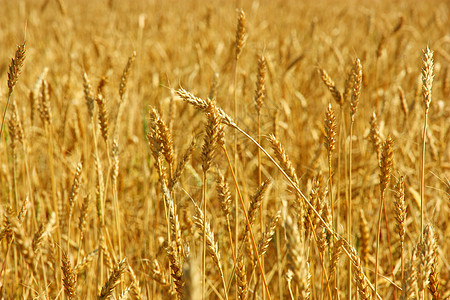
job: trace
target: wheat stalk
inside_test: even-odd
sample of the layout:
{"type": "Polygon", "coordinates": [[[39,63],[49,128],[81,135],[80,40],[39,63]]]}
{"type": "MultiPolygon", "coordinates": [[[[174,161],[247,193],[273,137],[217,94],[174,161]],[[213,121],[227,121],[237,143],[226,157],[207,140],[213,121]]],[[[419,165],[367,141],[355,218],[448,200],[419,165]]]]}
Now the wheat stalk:
{"type": "Polygon", "coordinates": [[[223,285],[225,298],[228,299],[227,293],[227,289],[220,260],[220,253],[212,231],[210,227],[210,223],[206,221],[205,216],[201,209],[193,202],[196,210],[196,214],[194,218],[195,223],[199,229],[202,236],[206,242],[206,248],[208,253],[212,259],[219,271],[220,276],[223,285]]]}
{"type": "Polygon", "coordinates": [[[423,241],[423,228],[424,212],[423,208],[425,204],[424,201],[424,193],[425,185],[424,181],[425,171],[425,155],[426,135],[428,123],[428,114],[430,106],[432,93],[432,87],[434,75],[433,73],[434,71],[433,52],[427,47],[423,52],[423,58],[422,81],[422,95],[424,106],[424,123],[422,141],[422,148],[421,169],[420,173],[421,183],[420,193],[421,205],[421,241],[423,241]]]}
{"type": "Polygon", "coordinates": [[[400,100],[401,108],[402,111],[404,115],[404,120],[405,122],[407,118],[409,113],[409,109],[407,104],[404,92],[401,86],[398,86],[398,91],[400,100]]]}
{"type": "MultiPolygon", "coordinates": [[[[353,130],[357,108],[359,101],[361,91],[362,83],[362,68],[360,60],[356,58],[353,66],[352,73],[353,73],[352,78],[353,78],[352,89],[350,105],[350,114],[351,118],[349,138],[349,172],[348,195],[347,218],[347,241],[352,245],[352,173],[353,135],[353,130]]],[[[351,297],[351,280],[352,272],[351,265],[349,262],[348,274],[349,272],[348,281],[348,296],[351,297]]]]}
{"type": "Polygon", "coordinates": [[[329,206],[331,207],[332,219],[332,227],[336,226],[335,222],[334,207],[333,197],[332,170],[332,154],[335,149],[336,139],[336,120],[333,108],[329,103],[325,116],[325,140],[324,145],[327,151],[328,157],[328,164],[329,196],[329,206]]]}
{"type": "MultiPolygon", "coordinates": [[[[258,60],[258,71],[257,75],[255,95],[254,100],[258,118],[258,143],[261,143],[261,109],[263,105],[266,91],[265,90],[266,63],[265,56],[261,55],[258,60]]],[[[258,148],[257,152],[258,158],[258,185],[260,186],[262,183],[262,179],[261,168],[262,164],[261,157],[261,152],[258,148]]],[[[264,219],[263,216],[263,206],[260,206],[260,226],[261,234],[263,234],[264,219]]],[[[265,261],[262,261],[263,266],[265,261]]]]}

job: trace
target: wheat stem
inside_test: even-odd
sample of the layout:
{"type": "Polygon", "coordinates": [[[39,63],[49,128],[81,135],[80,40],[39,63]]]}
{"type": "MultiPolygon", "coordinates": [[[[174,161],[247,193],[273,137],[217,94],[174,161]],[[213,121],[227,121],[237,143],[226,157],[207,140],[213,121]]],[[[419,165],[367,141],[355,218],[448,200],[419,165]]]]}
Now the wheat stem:
{"type": "MultiPolygon", "coordinates": [[[[266,292],[267,296],[269,300],[271,299],[269,290],[265,275],[262,266],[260,258],[258,254],[257,248],[253,233],[251,227],[250,223],[245,207],[235,174],[231,165],[231,162],[227,151],[225,145],[222,145],[222,148],[226,156],[229,168],[233,178],[236,188],[244,216],[246,220],[246,225],[248,228],[250,234],[251,240],[255,254],[261,274],[266,292]]],[[[235,209],[238,210],[237,206],[235,209]]]]}

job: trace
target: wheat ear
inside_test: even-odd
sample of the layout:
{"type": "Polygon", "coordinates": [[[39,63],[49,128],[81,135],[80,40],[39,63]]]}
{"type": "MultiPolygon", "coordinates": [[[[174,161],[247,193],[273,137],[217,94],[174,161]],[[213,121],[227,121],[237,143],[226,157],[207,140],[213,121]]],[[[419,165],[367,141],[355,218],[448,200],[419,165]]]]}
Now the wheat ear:
{"type": "Polygon", "coordinates": [[[107,79],[106,77],[102,77],[99,82],[98,84],[97,91],[97,95],[95,98],[96,104],[97,102],[99,112],[98,115],[98,121],[99,123],[102,136],[106,144],[108,144],[109,134],[109,118],[107,110],[107,104],[103,89],[107,83],[107,79]]]}
{"type": "Polygon", "coordinates": [[[76,290],[77,276],[72,269],[70,261],[65,251],[63,251],[62,254],[62,264],[61,268],[63,272],[63,283],[64,289],[66,294],[69,299],[73,299],[74,298],[76,294],[76,290]]]}
{"type": "Polygon", "coordinates": [[[360,231],[361,251],[361,259],[364,264],[365,267],[367,267],[369,259],[369,254],[370,250],[369,245],[369,236],[370,238],[369,231],[369,227],[366,218],[365,218],[363,209],[361,209],[360,212],[360,231]]]}
{"type": "Polygon", "coordinates": [[[395,187],[395,217],[397,225],[397,231],[399,235],[400,242],[401,260],[401,275],[403,281],[404,273],[404,239],[406,228],[405,230],[406,224],[406,209],[407,207],[405,199],[405,193],[404,178],[402,175],[398,180],[398,181],[395,187]]]}
{"type": "Polygon", "coordinates": [[[99,300],[105,300],[109,298],[112,294],[114,290],[119,283],[121,276],[124,272],[126,267],[126,259],[122,259],[118,264],[108,279],[105,283],[98,297],[99,300]]]}
{"type": "MultiPolygon", "coordinates": [[[[417,248],[418,253],[417,254],[418,258],[416,266],[417,270],[417,281],[418,285],[419,293],[423,293],[426,288],[429,284],[430,275],[432,270],[432,266],[434,262],[436,246],[435,236],[434,231],[431,225],[427,225],[424,229],[423,237],[423,241],[418,243],[417,248]]],[[[423,294],[422,295],[423,300],[423,294]]]]}
{"type": "Polygon", "coordinates": [[[335,84],[335,83],[324,69],[320,68],[319,71],[319,76],[320,74],[322,80],[326,86],[336,102],[337,103],[341,106],[344,104],[344,101],[342,93],[338,90],[335,84]]]}
{"type": "Polygon", "coordinates": [[[402,280],[402,291],[401,298],[402,300],[406,300],[415,299],[415,296],[417,292],[417,271],[415,266],[417,261],[417,250],[415,247],[412,252],[412,255],[409,262],[407,263],[405,267],[404,276],[402,280]]]}
{"type": "Polygon", "coordinates": [[[431,246],[432,258],[431,269],[430,273],[429,278],[428,288],[432,296],[432,300],[436,300],[440,299],[440,285],[439,281],[438,264],[438,255],[437,251],[438,251],[437,239],[437,235],[435,231],[434,232],[434,237],[431,238],[431,246]]]}
{"type": "Polygon", "coordinates": [[[383,145],[380,162],[380,201],[377,235],[376,252],[375,275],[375,295],[377,294],[378,280],[378,263],[379,243],[379,239],[381,228],[381,218],[384,205],[385,192],[390,179],[393,163],[393,141],[389,135],[383,145]]]}
{"type": "Polygon", "coordinates": [[[372,299],[369,286],[366,277],[364,273],[363,267],[361,263],[361,259],[358,256],[353,246],[349,245],[347,245],[347,249],[350,254],[351,261],[355,268],[355,281],[358,288],[358,292],[360,297],[364,300],[368,300],[372,299]]]}
{"type": "Polygon", "coordinates": [[[377,155],[377,160],[379,164],[380,154],[381,153],[382,137],[379,129],[376,112],[374,112],[371,117],[370,122],[370,131],[369,136],[372,143],[374,149],[377,155]]]}
{"type": "Polygon", "coordinates": [[[130,287],[130,293],[134,295],[135,299],[142,300],[143,298],[142,299],[141,289],[139,285],[139,282],[131,266],[128,263],[128,269],[130,276],[132,280],[132,283],[130,287]]]}
{"type": "Polygon", "coordinates": [[[115,123],[114,132],[113,136],[116,136],[118,134],[119,130],[120,121],[123,110],[123,105],[126,99],[126,93],[131,69],[136,57],[136,53],[134,50],[131,55],[129,57],[126,65],[123,70],[119,86],[119,105],[116,116],[115,123]]]}
{"type": "Polygon", "coordinates": [[[12,58],[9,66],[8,75],[8,97],[6,105],[4,111],[0,131],[0,138],[1,140],[5,120],[8,107],[14,87],[18,80],[20,71],[21,71],[25,57],[25,43],[21,43],[23,44],[17,46],[14,58],[12,58]]]}
{"type": "Polygon", "coordinates": [[[166,250],[169,260],[171,271],[171,275],[173,279],[177,293],[177,299],[182,299],[183,295],[183,291],[185,283],[184,277],[182,271],[182,267],[181,258],[178,252],[176,243],[175,242],[171,242],[169,246],[168,246],[166,250]]]}
{"type": "Polygon", "coordinates": [[[238,290],[238,299],[243,300],[247,300],[248,288],[247,276],[245,266],[243,255],[239,255],[237,261],[237,268],[236,270],[238,290]]]}
{"type": "Polygon", "coordinates": [[[81,178],[83,166],[83,164],[81,160],[77,165],[75,174],[68,200],[69,209],[68,216],[69,220],[68,227],[68,234],[67,249],[69,249],[70,239],[70,228],[73,210],[73,207],[75,203],[76,198],[78,195],[81,183],[81,178]]]}

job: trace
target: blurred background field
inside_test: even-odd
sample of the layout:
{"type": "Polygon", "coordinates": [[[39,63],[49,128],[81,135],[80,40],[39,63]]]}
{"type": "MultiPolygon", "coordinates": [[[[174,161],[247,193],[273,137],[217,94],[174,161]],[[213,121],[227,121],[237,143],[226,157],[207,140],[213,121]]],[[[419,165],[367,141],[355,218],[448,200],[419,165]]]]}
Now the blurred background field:
{"type": "Polygon", "coordinates": [[[293,299],[365,298],[361,290],[364,284],[372,295],[375,283],[377,231],[380,205],[379,158],[374,136],[383,143],[389,135],[395,141],[392,173],[385,195],[386,219],[383,211],[380,237],[377,291],[382,299],[411,298],[404,288],[412,288],[420,299],[443,299],[450,296],[449,238],[450,176],[450,4],[446,1],[264,1],[158,1],[73,0],[3,1],[0,29],[0,109],[7,112],[0,145],[0,275],[1,297],[5,299],[64,298],[197,299],[293,299]],[[252,229],[257,246],[273,216],[278,216],[264,258],[264,273],[259,266],[249,236],[245,233],[246,223],[224,150],[215,145],[210,170],[204,171],[208,118],[176,94],[180,87],[205,100],[209,97],[247,133],[260,141],[262,146],[276,157],[271,134],[281,143],[298,179],[297,186],[323,217],[334,214],[328,222],[335,233],[346,238],[344,249],[354,247],[366,278],[359,278],[354,264],[349,288],[349,257],[343,253],[328,284],[336,242],[320,221],[313,223],[315,216],[272,162],[264,155],[258,160],[258,148],[247,138],[228,126],[224,129],[225,143],[246,210],[255,202],[259,203],[252,229]],[[423,52],[428,46],[434,53],[434,74],[428,119],[424,171],[423,211],[424,223],[432,226],[436,242],[420,268],[420,258],[411,258],[421,239],[421,169],[424,110],[422,84],[423,52]],[[356,57],[362,64],[361,93],[350,138],[351,114],[350,95],[339,105],[322,80],[323,69],[334,82],[339,94],[343,94],[356,57]],[[336,146],[331,159],[332,186],[330,182],[324,118],[329,104],[334,108],[337,126],[336,146]],[[406,209],[404,245],[398,235],[395,207],[399,177],[404,176],[406,209]],[[204,209],[202,198],[206,199],[205,215],[215,241],[202,265],[203,230],[194,202],[204,209]],[[8,72],[18,45],[25,43],[25,57],[12,93],[8,86],[8,72]],[[265,91],[258,121],[255,97],[259,57],[265,56],[265,91]],[[240,56],[235,58],[239,9],[245,12],[245,32],[240,56]],[[219,173],[229,186],[231,203],[227,220],[221,203],[219,173]],[[410,262],[416,266],[416,280],[408,280],[401,270],[410,262]],[[265,179],[272,180],[261,199],[254,194],[265,179]],[[324,233],[322,251],[318,250],[313,232],[324,233]],[[171,184],[177,165],[186,158],[180,176],[171,184]],[[152,141],[165,127],[171,138],[152,141]],[[349,207],[352,219],[349,241],[347,225],[349,207]],[[375,112],[378,124],[370,122],[375,112]]]}

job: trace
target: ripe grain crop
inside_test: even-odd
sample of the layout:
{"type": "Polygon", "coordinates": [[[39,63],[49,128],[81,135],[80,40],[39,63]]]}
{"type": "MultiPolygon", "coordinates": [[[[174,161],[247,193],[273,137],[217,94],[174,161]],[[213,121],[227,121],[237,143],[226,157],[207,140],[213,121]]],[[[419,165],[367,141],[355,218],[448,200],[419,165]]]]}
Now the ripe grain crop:
{"type": "Polygon", "coordinates": [[[446,0],[414,1],[334,1],[328,0],[306,1],[224,1],[17,0],[3,2],[0,35],[0,299],[414,299],[445,299],[450,297],[450,120],[450,4],[446,0]]]}

